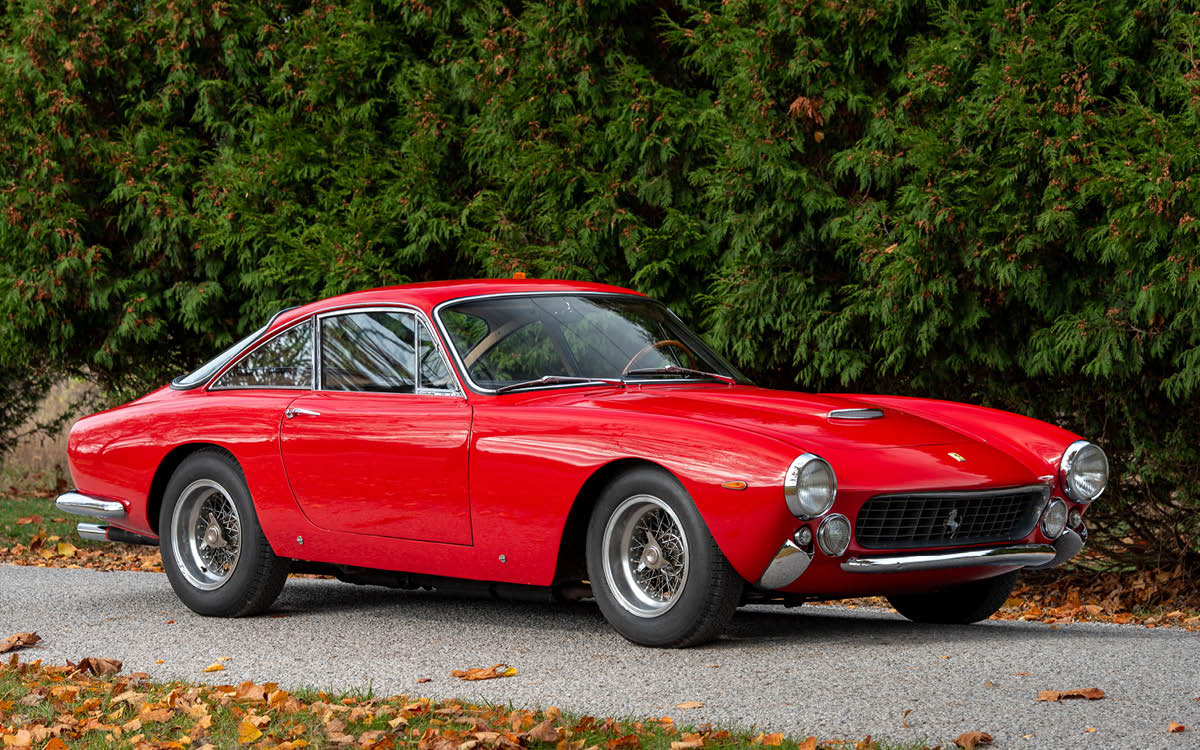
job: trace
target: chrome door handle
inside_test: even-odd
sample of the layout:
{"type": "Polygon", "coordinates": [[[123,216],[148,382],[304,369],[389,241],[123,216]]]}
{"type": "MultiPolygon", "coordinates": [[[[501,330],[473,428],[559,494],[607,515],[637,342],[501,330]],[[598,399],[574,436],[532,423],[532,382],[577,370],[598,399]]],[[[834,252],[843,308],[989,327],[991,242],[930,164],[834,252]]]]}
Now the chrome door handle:
{"type": "Polygon", "coordinates": [[[288,407],[285,411],[285,417],[290,419],[297,415],[320,416],[320,412],[296,407],[288,407]]]}

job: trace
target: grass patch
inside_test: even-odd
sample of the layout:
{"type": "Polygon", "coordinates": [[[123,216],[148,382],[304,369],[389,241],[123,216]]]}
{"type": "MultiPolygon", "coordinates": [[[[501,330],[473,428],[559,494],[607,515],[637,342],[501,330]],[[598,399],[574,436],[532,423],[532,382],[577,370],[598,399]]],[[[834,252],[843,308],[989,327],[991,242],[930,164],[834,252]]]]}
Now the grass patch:
{"type": "Polygon", "coordinates": [[[290,692],[273,683],[215,686],[178,682],[153,682],[145,674],[96,674],[97,668],[87,663],[47,666],[38,661],[21,663],[15,653],[7,663],[0,662],[0,740],[5,746],[60,750],[71,748],[189,748],[193,750],[244,747],[285,750],[296,748],[417,748],[421,750],[635,750],[688,750],[698,748],[778,747],[793,750],[848,747],[857,750],[927,750],[925,744],[794,737],[779,733],[753,733],[715,729],[710,726],[678,726],[670,719],[602,719],[563,712],[553,707],[540,710],[406,696],[375,697],[368,692],[328,693],[310,690],[290,692]]]}
{"type": "Polygon", "coordinates": [[[36,485],[24,488],[10,485],[0,496],[0,563],[60,567],[84,567],[107,570],[134,570],[161,571],[161,560],[157,547],[84,540],[76,533],[76,524],[89,519],[60,512],[53,502],[62,487],[51,489],[36,485]]]}

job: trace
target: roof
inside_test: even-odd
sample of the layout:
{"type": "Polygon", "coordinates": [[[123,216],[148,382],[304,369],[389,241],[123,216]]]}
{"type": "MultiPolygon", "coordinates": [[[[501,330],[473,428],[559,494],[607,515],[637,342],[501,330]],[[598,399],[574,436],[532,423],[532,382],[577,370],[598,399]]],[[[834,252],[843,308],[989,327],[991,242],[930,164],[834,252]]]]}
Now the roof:
{"type": "Polygon", "coordinates": [[[543,279],[477,279],[428,282],[390,286],[347,293],[318,301],[285,311],[273,321],[272,330],[300,318],[327,310],[350,306],[396,303],[405,303],[417,306],[429,314],[436,305],[452,300],[484,295],[557,292],[614,293],[644,296],[634,290],[600,283],[543,279]]]}

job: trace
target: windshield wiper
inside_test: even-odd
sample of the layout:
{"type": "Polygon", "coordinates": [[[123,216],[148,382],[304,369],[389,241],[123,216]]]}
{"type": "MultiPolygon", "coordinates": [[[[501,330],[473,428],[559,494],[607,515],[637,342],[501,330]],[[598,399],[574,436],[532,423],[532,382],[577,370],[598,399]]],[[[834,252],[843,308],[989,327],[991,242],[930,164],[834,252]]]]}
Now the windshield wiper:
{"type": "Polygon", "coordinates": [[[735,385],[737,381],[731,377],[701,370],[670,365],[664,367],[642,368],[631,370],[623,374],[623,379],[632,376],[673,375],[684,375],[696,377],[705,377],[717,380],[730,385],[735,385]]]}
{"type": "Polygon", "coordinates": [[[601,383],[624,387],[624,380],[605,378],[548,375],[537,379],[518,382],[496,388],[495,393],[499,394],[527,388],[532,388],[551,385],[572,384],[601,383]]]}

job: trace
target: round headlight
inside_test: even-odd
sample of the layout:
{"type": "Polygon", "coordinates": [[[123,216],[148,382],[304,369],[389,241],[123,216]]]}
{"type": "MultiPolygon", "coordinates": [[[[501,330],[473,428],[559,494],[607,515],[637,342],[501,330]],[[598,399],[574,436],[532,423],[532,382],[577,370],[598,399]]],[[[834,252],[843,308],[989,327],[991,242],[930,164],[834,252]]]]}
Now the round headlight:
{"type": "Polygon", "coordinates": [[[1047,507],[1042,518],[1042,531],[1050,539],[1056,539],[1064,532],[1068,519],[1068,512],[1066,503],[1059,499],[1055,499],[1047,507]]]}
{"type": "Polygon", "coordinates": [[[1071,499],[1083,503],[1091,502],[1102,493],[1106,486],[1109,474],[1109,468],[1106,456],[1098,446],[1086,441],[1078,441],[1071,444],[1064,453],[1060,463],[1060,478],[1064,490],[1071,499]]]}
{"type": "Polygon", "coordinates": [[[794,460],[785,475],[784,488],[785,499],[789,509],[797,518],[808,519],[822,515],[832,507],[836,495],[837,485],[836,478],[832,468],[826,461],[813,454],[806,453],[794,460]]]}
{"type": "Polygon", "coordinates": [[[817,539],[820,549],[827,555],[834,557],[841,556],[846,550],[850,542],[851,528],[849,520],[841,514],[832,514],[824,519],[818,528],[817,539]]]}

